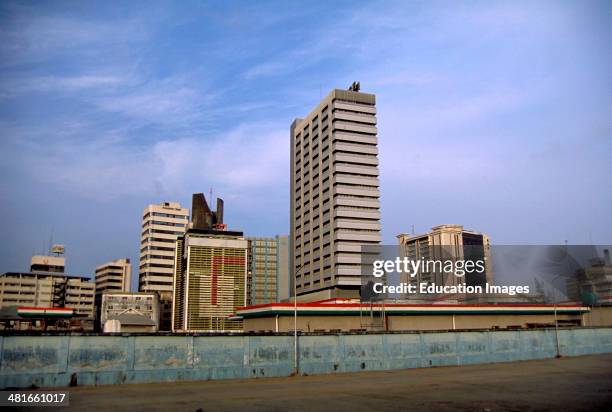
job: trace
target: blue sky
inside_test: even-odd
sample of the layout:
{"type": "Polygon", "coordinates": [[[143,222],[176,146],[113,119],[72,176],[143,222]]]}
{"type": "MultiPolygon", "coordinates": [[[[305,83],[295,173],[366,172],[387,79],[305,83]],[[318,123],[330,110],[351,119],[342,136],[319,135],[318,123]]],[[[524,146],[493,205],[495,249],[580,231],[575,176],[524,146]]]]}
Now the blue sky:
{"type": "Polygon", "coordinates": [[[424,231],[437,224],[457,223],[488,233],[497,244],[612,243],[612,52],[612,8],[610,2],[575,1],[537,2],[359,2],[2,2],[0,6],[0,214],[4,231],[0,245],[0,271],[27,269],[30,254],[46,249],[52,232],[54,241],[66,244],[69,272],[90,274],[99,263],[122,256],[138,259],[141,211],[146,204],[175,199],[189,206],[191,192],[213,192],[226,200],[226,222],[249,235],[271,235],[288,232],[289,125],[295,117],[303,116],[334,87],[344,88],[359,79],[363,91],[377,94],[380,148],[383,240],[393,245],[397,232],[424,231]]]}

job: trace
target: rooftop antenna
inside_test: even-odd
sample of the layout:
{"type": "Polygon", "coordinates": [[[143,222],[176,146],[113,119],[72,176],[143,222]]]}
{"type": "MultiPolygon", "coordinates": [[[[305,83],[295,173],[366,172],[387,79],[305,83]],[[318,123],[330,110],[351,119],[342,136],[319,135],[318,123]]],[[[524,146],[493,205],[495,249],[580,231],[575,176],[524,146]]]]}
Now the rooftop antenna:
{"type": "Polygon", "coordinates": [[[53,226],[52,226],[50,234],[48,249],[48,255],[51,255],[52,248],[53,242],[53,233],[54,229],[53,226]]]}
{"type": "Polygon", "coordinates": [[[211,185],[209,193],[210,198],[209,196],[209,201],[212,208],[213,200],[213,189],[211,185]]]}
{"type": "Polygon", "coordinates": [[[412,226],[412,235],[415,235],[415,227],[413,223],[412,226]]]}

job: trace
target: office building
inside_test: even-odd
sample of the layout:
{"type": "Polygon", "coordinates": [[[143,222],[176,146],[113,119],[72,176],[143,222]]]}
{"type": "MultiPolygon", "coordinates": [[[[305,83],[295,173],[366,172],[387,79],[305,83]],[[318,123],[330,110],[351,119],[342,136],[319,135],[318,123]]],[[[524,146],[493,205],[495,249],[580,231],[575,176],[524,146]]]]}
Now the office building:
{"type": "Polygon", "coordinates": [[[291,147],[290,254],[291,281],[295,278],[297,294],[308,301],[337,297],[358,297],[361,280],[361,256],[362,246],[380,244],[380,202],[375,95],[360,92],[358,84],[354,83],[349,90],[333,89],[304,119],[295,119],[290,128],[291,147]]]}
{"type": "Polygon", "coordinates": [[[247,256],[248,242],[243,236],[242,232],[228,231],[223,221],[223,202],[218,200],[216,213],[210,210],[202,194],[194,194],[192,212],[192,222],[185,235],[177,240],[173,306],[172,331],[242,331],[242,321],[229,319],[238,308],[245,306],[247,301],[247,256]]]}
{"type": "Polygon", "coordinates": [[[118,291],[106,292],[101,296],[101,314],[100,321],[102,328],[105,332],[154,332],[158,330],[159,322],[159,299],[158,294],[154,292],[150,293],[134,293],[118,291]]]}
{"type": "Polygon", "coordinates": [[[95,268],[96,295],[100,295],[107,292],[117,291],[126,292],[130,292],[131,278],[131,272],[132,270],[130,260],[128,257],[107,262],[95,268]]]}
{"type": "Polygon", "coordinates": [[[288,241],[287,236],[277,236],[273,238],[252,237],[248,238],[248,265],[247,288],[247,304],[251,305],[275,302],[279,301],[282,295],[285,300],[289,297],[287,249],[288,245],[288,241]]]}
{"type": "Polygon", "coordinates": [[[43,308],[72,308],[77,316],[93,319],[94,315],[94,303],[95,283],[89,277],[71,275],[53,272],[8,272],[0,275],[0,307],[9,306],[27,306],[43,308]]]}
{"type": "Polygon", "coordinates": [[[433,227],[431,231],[423,234],[416,235],[404,233],[397,235],[401,255],[415,261],[420,259],[433,261],[438,260],[478,260],[483,259],[485,263],[485,273],[473,273],[460,277],[442,272],[437,268],[428,271],[420,270],[412,277],[402,274],[401,282],[418,284],[423,283],[433,283],[437,285],[456,285],[462,283],[472,286],[478,285],[483,286],[487,283],[493,284],[492,263],[490,253],[490,241],[486,234],[464,229],[462,225],[450,224],[433,227]]]}
{"type": "Polygon", "coordinates": [[[123,258],[110,261],[96,267],[95,272],[95,281],[96,285],[95,298],[96,330],[102,330],[104,325],[101,321],[101,314],[102,294],[115,291],[124,292],[129,292],[131,283],[131,264],[129,258],[123,258]]]}
{"type": "Polygon", "coordinates": [[[143,210],[139,275],[139,292],[157,292],[160,298],[160,330],[170,330],[171,325],[172,303],[175,246],[177,237],[184,235],[188,223],[189,211],[176,202],[164,202],[160,204],[150,204],[143,210]]]}

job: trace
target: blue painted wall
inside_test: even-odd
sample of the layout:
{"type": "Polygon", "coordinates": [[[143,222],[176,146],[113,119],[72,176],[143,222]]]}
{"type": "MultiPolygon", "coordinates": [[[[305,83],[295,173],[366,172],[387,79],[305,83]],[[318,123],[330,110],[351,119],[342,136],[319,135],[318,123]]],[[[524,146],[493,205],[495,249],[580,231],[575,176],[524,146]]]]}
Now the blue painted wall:
{"type": "MultiPolygon", "coordinates": [[[[74,375],[79,385],[92,385],[193,380],[208,380],[276,376],[289,376],[293,371],[293,336],[75,336],[0,336],[1,357],[0,372],[0,387],[55,387],[68,386],[74,375]]],[[[432,332],[392,334],[370,334],[308,335],[299,337],[300,369],[302,373],[316,374],[370,370],[383,370],[499,362],[551,358],[556,355],[555,330],[519,330],[506,331],[432,332]]],[[[612,328],[577,328],[559,330],[560,351],[563,356],[571,356],[612,352],[612,328]]]]}

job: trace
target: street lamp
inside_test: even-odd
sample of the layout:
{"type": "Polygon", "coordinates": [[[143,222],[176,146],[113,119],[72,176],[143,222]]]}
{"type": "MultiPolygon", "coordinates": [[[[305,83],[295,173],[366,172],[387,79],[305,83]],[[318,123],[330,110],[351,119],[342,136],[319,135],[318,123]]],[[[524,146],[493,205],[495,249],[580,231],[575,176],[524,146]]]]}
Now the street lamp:
{"type": "Polygon", "coordinates": [[[559,341],[558,330],[558,326],[557,307],[556,292],[554,282],[560,277],[564,275],[560,274],[553,278],[551,282],[552,286],[554,309],[555,332],[556,348],[556,357],[559,358],[561,357],[560,350],[559,341]]]}
{"type": "Polygon", "coordinates": [[[294,375],[299,375],[298,358],[298,352],[297,329],[297,276],[300,271],[304,266],[304,263],[295,270],[293,282],[294,290],[294,375]]]}

